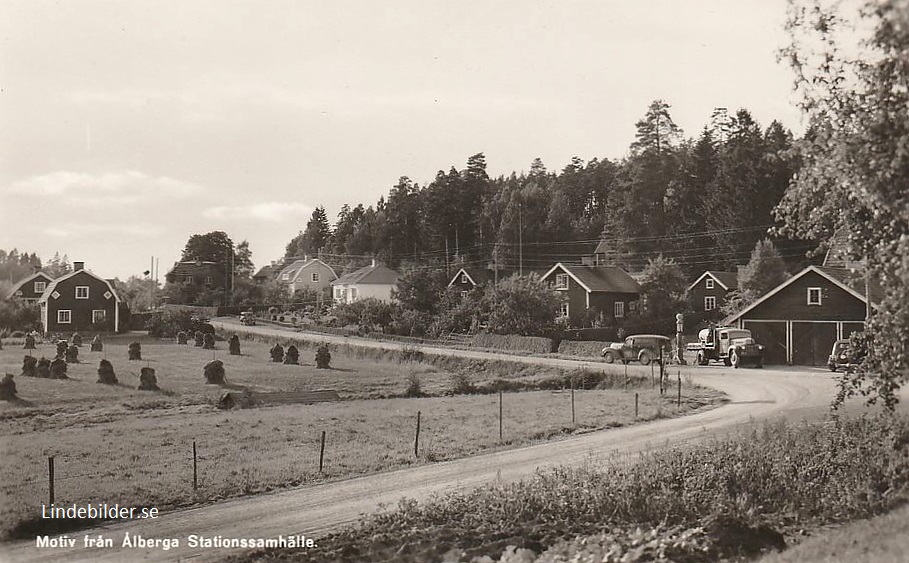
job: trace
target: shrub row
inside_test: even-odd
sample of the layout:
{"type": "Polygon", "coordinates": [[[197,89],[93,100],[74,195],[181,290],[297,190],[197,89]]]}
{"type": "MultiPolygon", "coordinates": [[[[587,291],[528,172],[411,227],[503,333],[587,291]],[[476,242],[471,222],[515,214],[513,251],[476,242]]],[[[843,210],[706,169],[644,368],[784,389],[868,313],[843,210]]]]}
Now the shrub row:
{"type": "Polygon", "coordinates": [[[512,335],[504,335],[485,333],[474,335],[472,342],[473,347],[519,352],[546,354],[556,351],[558,346],[556,341],[550,338],[512,335]]]}
{"type": "MultiPolygon", "coordinates": [[[[554,469],[519,483],[494,485],[468,492],[451,493],[423,503],[403,499],[396,510],[379,512],[320,540],[318,551],[272,551],[270,561],[437,561],[454,552],[462,555],[445,561],[470,561],[479,556],[488,561],[634,561],[663,559],[636,558],[635,551],[646,545],[675,561],[706,562],[753,557],[761,551],[784,547],[784,533],[877,515],[909,500],[909,416],[882,416],[792,427],[784,423],[769,424],[743,435],[696,446],[646,454],[640,461],[599,470],[590,467],[554,469]],[[561,559],[555,554],[575,554],[593,548],[595,558],[561,559]],[[520,560],[509,557],[519,550],[528,550],[520,560]],[[600,550],[619,549],[607,559],[600,550]]],[[[233,561],[264,560],[259,552],[233,561]]]]}
{"type": "Polygon", "coordinates": [[[609,342],[603,341],[573,341],[563,340],[559,345],[558,352],[565,355],[585,357],[600,357],[603,348],[609,345],[609,342]]]}

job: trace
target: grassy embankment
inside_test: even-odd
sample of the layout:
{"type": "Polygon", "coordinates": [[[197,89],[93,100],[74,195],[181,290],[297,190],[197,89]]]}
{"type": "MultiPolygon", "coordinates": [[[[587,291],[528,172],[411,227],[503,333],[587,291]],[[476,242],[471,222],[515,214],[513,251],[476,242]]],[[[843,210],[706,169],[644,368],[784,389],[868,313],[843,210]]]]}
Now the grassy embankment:
{"type": "MultiPolygon", "coordinates": [[[[491,486],[466,493],[451,494],[423,503],[403,501],[396,510],[377,514],[320,540],[318,550],[269,550],[229,557],[232,563],[260,562],[379,561],[419,562],[423,561],[533,563],[670,560],[680,562],[708,562],[750,559],[763,552],[800,542],[806,535],[832,525],[871,517],[899,507],[909,499],[909,416],[879,416],[830,423],[792,426],[782,423],[769,424],[743,435],[681,450],[650,453],[635,462],[608,468],[562,468],[520,483],[491,486]]],[[[893,516],[844,528],[834,541],[811,542],[767,561],[806,561],[825,555],[829,561],[864,561],[864,549],[851,543],[906,530],[905,510],[893,516]]],[[[883,561],[905,560],[890,557],[907,542],[893,537],[867,548],[883,561]]]]}
{"type": "MultiPolygon", "coordinates": [[[[460,457],[548,440],[575,433],[682,414],[710,406],[721,400],[715,391],[684,384],[682,406],[652,390],[649,377],[625,380],[619,369],[569,373],[540,366],[523,366],[507,362],[464,362],[448,359],[437,365],[400,360],[403,354],[335,347],[330,371],[316,369],[311,348],[301,348],[301,366],[269,363],[267,343],[242,341],[243,357],[229,356],[222,341],[213,356],[225,362],[227,386],[206,385],[201,370],[213,352],[144,337],[128,336],[109,339],[103,353],[93,353],[83,346],[79,364],[70,364],[68,380],[15,377],[21,402],[0,404],[0,450],[0,532],[5,537],[29,534],[47,495],[47,456],[55,456],[56,502],[105,502],[165,509],[460,457]],[[227,390],[271,391],[334,388],[344,400],[339,402],[219,411],[216,400],[227,390]],[[526,391],[504,394],[504,440],[498,440],[498,397],[488,394],[450,394],[455,379],[486,392],[502,387],[526,391]],[[161,392],[136,391],[138,373],[141,366],[155,367],[161,392]],[[95,384],[98,361],[105,356],[113,363],[120,386],[95,384]],[[591,389],[575,392],[576,424],[571,423],[570,392],[562,389],[570,376],[591,389]],[[422,414],[420,457],[412,456],[414,421],[418,409],[422,414]],[[200,489],[192,491],[192,441],[197,442],[200,489]],[[128,362],[126,344],[141,340],[143,361],[128,362]],[[328,434],[324,473],[318,471],[319,439],[323,429],[328,434]],[[413,379],[420,379],[423,397],[402,398],[413,379]],[[634,419],[634,392],[640,393],[640,414],[634,419]]],[[[18,374],[25,350],[7,341],[0,355],[0,371],[18,374]]],[[[53,346],[44,343],[30,355],[53,357],[53,346]]],[[[409,351],[403,356],[420,359],[409,351]]]]}

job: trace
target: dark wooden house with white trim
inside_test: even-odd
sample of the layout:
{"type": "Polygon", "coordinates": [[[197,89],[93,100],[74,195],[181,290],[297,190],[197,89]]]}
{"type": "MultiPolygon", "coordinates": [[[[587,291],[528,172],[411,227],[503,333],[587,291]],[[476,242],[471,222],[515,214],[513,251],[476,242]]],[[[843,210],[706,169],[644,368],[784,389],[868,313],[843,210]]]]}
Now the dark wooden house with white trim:
{"type": "Polygon", "coordinates": [[[864,323],[870,312],[866,296],[870,293],[872,308],[876,306],[878,290],[873,283],[869,289],[862,274],[846,269],[821,266],[809,266],[787,280],[741,311],[725,319],[725,324],[750,329],[756,341],[765,346],[765,362],[771,364],[825,365],[834,342],[864,328],[864,323]]]}
{"type": "Polygon", "coordinates": [[[640,298],[641,288],[638,282],[621,268],[614,266],[593,266],[559,263],[555,265],[541,277],[542,281],[551,283],[553,288],[562,294],[561,316],[568,318],[570,323],[575,326],[584,325],[586,320],[596,316],[606,326],[622,321],[630,312],[632,307],[640,298]]]}
{"type": "Polygon", "coordinates": [[[53,278],[49,275],[42,271],[39,271],[19,281],[10,291],[7,297],[9,300],[20,301],[26,304],[33,305],[37,304],[48,285],[53,282],[53,278]]]}
{"type": "Polygon", "coordinates": [[[111,282],[85,269],[83,262],[74,262],[74,271],[56,279],[48,285],[39,302],[41,309],[41,317],[45,333],[90,332],[118,332],[121,327],[120,301],[111,282]]]}
{"type": "Polygon", "coordinates": [[[738,285],[738,272],[728,272],[708,270],[696,279],[687,289],[687,299],[692,310],[696,312],[706,312],[717,311],[725,304],[728,294],[736,289],[738,285]]]}

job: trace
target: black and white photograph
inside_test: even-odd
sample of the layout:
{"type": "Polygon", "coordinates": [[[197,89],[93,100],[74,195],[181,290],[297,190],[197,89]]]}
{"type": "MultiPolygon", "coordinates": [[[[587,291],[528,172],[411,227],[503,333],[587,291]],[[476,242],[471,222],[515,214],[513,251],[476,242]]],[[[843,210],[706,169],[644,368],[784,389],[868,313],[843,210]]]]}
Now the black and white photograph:
{"type": "Polygon", "coordinates": [[[909,563],[909,159],[909,0],[271,0],[1,0],[0,5],[0,563],[909,563]]]}

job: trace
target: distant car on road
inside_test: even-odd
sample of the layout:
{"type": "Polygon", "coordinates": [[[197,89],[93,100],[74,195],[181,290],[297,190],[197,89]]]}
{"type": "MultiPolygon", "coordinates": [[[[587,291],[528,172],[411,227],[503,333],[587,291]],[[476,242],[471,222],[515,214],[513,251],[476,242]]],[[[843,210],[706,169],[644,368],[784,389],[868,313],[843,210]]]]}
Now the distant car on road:
{"type": "Polygon", "coordinates": [[[848,370],[862,363],[865,353],[860,350],[853,349],[851,341],[848,337],[844,339],[839,339],[835,341],[830,355],[828,359],[828,367],[830,371],[835,372],[839,369],[848,370]]]}
{"type": "Polygon", "coordinates": [[[242,325],[256,325],[256,320],[255,315],[253,311],[246,311],[240,313],[240,321],[242,325]]]}
{"type": "Polygon", "coordinates": [[[618,360],[626,364],[631,361],[638,361],[643,365],[647,365],[654,361],[660,362],[661,351],[665,363],[671,355],[672,343],[671,338],[660,335],[643,334],[628,336],[622,343],[613,343],[603,348],[601,355],[606,363],[612,363],[618,360]]]}

